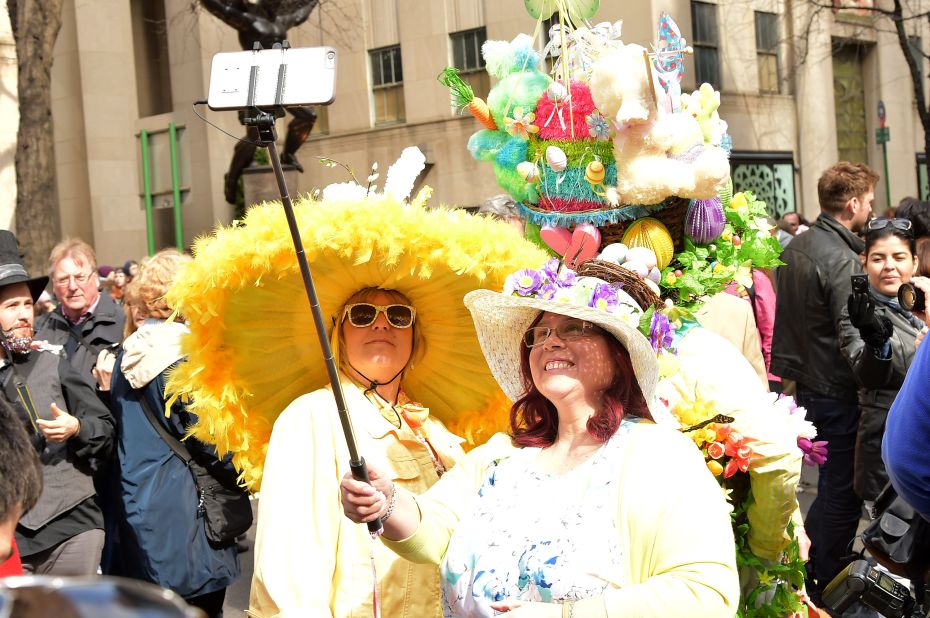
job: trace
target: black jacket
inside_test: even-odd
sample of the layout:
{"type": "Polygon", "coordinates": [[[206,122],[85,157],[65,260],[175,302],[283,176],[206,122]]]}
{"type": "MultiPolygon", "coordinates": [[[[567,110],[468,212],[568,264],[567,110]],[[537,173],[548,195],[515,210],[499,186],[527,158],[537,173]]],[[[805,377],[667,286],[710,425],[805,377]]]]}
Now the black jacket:
{"type": "Polygon", "coordinates": [[[123,309],[116,304],[108,294],[102,292],[95,313],[79,326],[73,326],[63,314],[60,307],[54,311],[41,317],[36,326],[36,340],[48,340],[51,343],[65,346],[70,364],[89,385],[97,386],[91,370],[95,367],[99,352],[106,347],[114,347],[122,341],[125,316],[123,309]]]}
{"type": "Polygon", "coordinates": [[[63,356],[55,356],[48,352],[33,351],[25,355],[14,355],[12,363],[6,361],[0,371],[0,395],[16,410],[33,441],[43,465],[44,487],[38,503],[22,517],[16,531],[16,541],[23,556],[29,556],[52,547],[87,530],[103,527],[103,517],[94,497],[92,478],[94,466],[111,455],[115,440],[114,418],[86,382],[81,379],[63,356]],[[53,403],[80,421],[80,431],[65,443],[50,443],[44,440],[30,411],[31,407],[39,418],[50,420],[54,418],[49,405],[53,403]],[[31,400],[31,406],[23,398],[31,400]]]}
{"type": "Polygon", "coordinates": [[[863,241],[836,221],[832,216],[822,213],[808,231],[795,237],[780,257],[787,265],[779,268],[776,311],[772,351],[771,372],[783,378],[791,379],[820,394],[852,402],[856,402],[858,386],[850,366],[841,353],[838,329],[841,314],[851,292],[850,275],[862,272],[859,255],[864,249],[863,241]]]}
{"type": "Polygon", "coordinates": [[[894,329],[891,339],[891,355],[889,359],[879,359],[876,350],[862,341],[858,330],[849,322],[848,311],[844,308],[841,315],[840,332],[842,352],[848,361],[860,385],[859,394],[860,418],[856,441],[854,472],[854,489],[862,499],[874,500],[888,480],[881,456],[881,444],[888,412],[899,390],[916,351],[915,342],[918,331],[917,325],[911,322],[906,314],[880,302],[875,307],[876,315],[883,315],[891,321],[894,329]]]}

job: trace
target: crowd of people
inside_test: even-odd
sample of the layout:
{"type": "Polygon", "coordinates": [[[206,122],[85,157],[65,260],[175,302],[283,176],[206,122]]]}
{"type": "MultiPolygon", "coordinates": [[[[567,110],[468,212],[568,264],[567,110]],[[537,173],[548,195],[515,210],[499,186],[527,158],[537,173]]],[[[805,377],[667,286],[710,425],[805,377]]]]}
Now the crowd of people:
{"type": "MultiPolygon", "coordinates": [[[[337,373],[372,482],[355,480],[331,388],[319,382],[276,413],[262,461],[247,464],[193,434],[202,401],[171,393],[172,372],[185,364],[186,304],[170,305],[172,285],[193,261],[173,248],[116,269],[98,266],[92,246],[66,239],[51,251],[47,276],[26,273],[14,234],[0,230],[0,325],[2,332],[0,427],[10,438],[0,464],[0,573],[66,576],[118,575],[162,585],[210,616],[222,616],[225,589],[241,575],[235,538],[218,543],[204,527],[204,477],[233,491],[258,468],[262,480],[249,614],[256,616],[362,616],[379,609],[384,616],[731,616],[741,595],[729,505],[690,439],[660,420],[660,368],[652,341],[638,329],[644,313],[662,303],[649,287],[600,271],[597,279],[557,264],[527,272],[524,254],[480,258],[493,270],[513,272],[502,291],[472,282],[452,293],[413,275],[377,277],[375,258],[348,257],[339,298],[326,299],[337,373]],[[470,389],[491,393],[491,376],[513,404],[500,434],[468,452],[438,415],[470,389]],[[474,333],[488,381],[463,383],[467,347],[463,333],[474,333]],[[597,308],[604,283],[621,285],[629,315],[597,308]],[[520,283],[541,276],[572,292],[553,299],[544,282],[520,283]],[[362,525],[377,519],[384,526],[379,542],[362,525]],[[455,340],[443,319],[462,329],[455,340]]],[[[734,353],[752,379],[730,387],[708,374],[700,388],[717,390],[718,412],[739,416],[740,401],[727,405],[727,393],[794,392],[830,453],[820,464],[816,499],[797,530],[813,609],[825,587],[848,563],[865,502],[873,501],[892,478],[926,510],[925,420],[914,421],[910,410],[925,407],[919,377],[927,314],[897,301],[902,284],[930,294],[921,253],[930,235],[930,203],[909,199],[893,217],[874,218],[871,205],[878,174],[863,164],[838,163],[823,173],[818,185],[820,215],[808,226],[796,212],[784,215],[772,232],[785,248],[777,274],[757,272],[749,284],[728,287],[719,306],[709,303],[681,338],[678,363],[708,367],[734,353]]],[[[517,239],[518,217],[496,203],[494,216],[465,216],[450,231],[517,239]]],[[[753,508],[767,508],[776,487],[753,508]]]]}

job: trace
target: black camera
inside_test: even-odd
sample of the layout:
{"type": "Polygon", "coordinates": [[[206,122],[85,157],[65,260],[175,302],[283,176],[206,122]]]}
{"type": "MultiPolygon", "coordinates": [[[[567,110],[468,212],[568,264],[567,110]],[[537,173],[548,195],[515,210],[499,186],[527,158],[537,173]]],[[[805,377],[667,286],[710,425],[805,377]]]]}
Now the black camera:
{"type": "Polygon", "coordinates": [[[851,285],[853,293],[868,293],[869,287],[868,275],[864,274],[855,274],[850,276],[851,285]]]}
{"type": "Polygon", "coordinates": [[[866,560],[856,560],[834,578],[823,591],[822,600],[828,608],[841,614],[857,600],[888,618],[907,618],[913,616],[917,606],[908,589],[888,574],[877,569],[866,560]]]}
{"type": "Polygon", "coordinates": [[[920,312],[924,311],[926,307],[925,300],[925,296],[923,291],[910,283],[904,283],[899,287],[898,294],[898,299],[902,308],[908,311],[915,311],[920,312]]]}

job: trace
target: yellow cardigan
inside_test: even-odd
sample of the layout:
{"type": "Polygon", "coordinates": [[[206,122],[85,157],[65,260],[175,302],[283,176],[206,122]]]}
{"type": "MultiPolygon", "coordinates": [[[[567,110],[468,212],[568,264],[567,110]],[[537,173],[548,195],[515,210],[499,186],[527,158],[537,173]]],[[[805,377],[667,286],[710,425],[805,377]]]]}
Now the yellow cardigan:
{"type": "MultiPolygon", "coordinates": [[[[254,571],[248,615],[258,617],[371,618],[373,582],[369,554],[373,543],[365,525],[354,524],[344,516],[340,501],[339,481],[348,470],[349,455],[330,388],[322,389],[296,399],[276,420],[265,460],[259,506],[254,571]]],[[[417,440],[405,422],[400,430],[386,420],[354,384],[344,379],[343,386],[361,455],[371,464],[393,473],[397,485],[415,493],[422,493],[439,478],[427,451],[417,440]]],[[[378,543],[374,543],[382,612],[385,617],[431,618],[441,616],[438,570],[434,566],[414,565],[398,557],[378,543]]],[[[433,446],[448,468],[463,456],[459,438],[448,432],[440,421],[429,418],[425,425],[433,446]]]]}
{"type": "MultiPolygon", "coordinates": [[[[626,588],[610,588],[602,595],[608,617],[726,617],[735,615],[739,593],[729,506],[720,487],[705,466],[702,455],[688,439],[671,428],[644,422],[635,425],[628,436],[622,467],[618,470],[620,497],[616,516],[623,546],[626,588]]],[[[422,519],[415,534],[400,542],[383,542],[405,558],[418,563],[441,564],[456,525],[474,506],[491,462],[511,456],[516,450],[506,435],[497,434],[485,445],[474,450],[425,494],[417,497],[422,519]]]]}

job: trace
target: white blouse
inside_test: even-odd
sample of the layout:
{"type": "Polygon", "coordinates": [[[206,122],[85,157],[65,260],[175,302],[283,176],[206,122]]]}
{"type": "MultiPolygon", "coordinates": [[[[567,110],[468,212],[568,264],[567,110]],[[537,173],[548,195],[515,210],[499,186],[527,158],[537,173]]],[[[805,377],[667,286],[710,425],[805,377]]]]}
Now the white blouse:
{"type": "Polygon", "coordinates": [[[451,539],[441,570],[444,616],[449,617],[488,618],[497,615],[489,603],[505,600],[553,602],[599,596],[608,586],[622,587],[622,550],[617,522],[619,464],[625,440],[635,418],[623,420],[618,431],[587,460],[564,475],[539,472],[536,462],[540,448],[524,448],[512,457],[495,462],[489,469],[474,509],[460,521],[451,539]]]}

